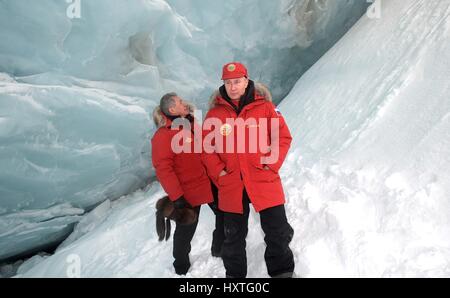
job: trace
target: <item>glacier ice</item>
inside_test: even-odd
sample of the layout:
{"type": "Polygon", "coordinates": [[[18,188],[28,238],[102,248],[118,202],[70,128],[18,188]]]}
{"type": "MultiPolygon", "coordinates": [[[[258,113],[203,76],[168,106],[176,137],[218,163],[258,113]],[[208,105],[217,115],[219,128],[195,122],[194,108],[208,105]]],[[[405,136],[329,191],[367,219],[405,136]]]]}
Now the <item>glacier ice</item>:
{"type": "Polygon", "coordinates": [[[29,1],[25,0],[0,1],[0,197],[0,260],[25,254],[63,239],[79,219],[79,215],[108,199],[113,200],[144,186],[152,177],[148,143],[154,129],[148,116],[162,94],[174,90],[184,97],[193,101],[201,108],[205,108],[210,92],[220,84],[219,75],[221,65],[230,60],[241,60],[247,63],[254,78],[269,84],[278,100],[288,92],[300,75],[330,47],[363,13],[367,4],[365,0],[335,1],[286,0],[214,1],[112,0],[80,1],[80,18],[70,18],[68,14],[69,2],[62,0],[29,1]],[[41,217],[28,217],[26,212],[40,212],[41,217]]]}
{"type": "Polygon", "coordinates": [[[84,216],[82,218],[76,225],[74,230],[58,247],[57,251],[67,246],[93,230],[108,217],[109,213],[110,215],[111,205],[112,205],[110,200],[106,200],[94,209],[84,216]]]}
{"type": "MultiPolygon", "coordinates": [[[[114,199],[145,185],[151,171],[151,165],[148,159],[150,124],[149,113],[135,99],[108,93],[99,89],[75,87],[32,85],[3,79],[0,83],[1,94],[0,99],[1,122],[0,133],[0,158],[2,166],[0,173],[0,241],[1,245],[0,258],[5,258],[25,252],[48,241],[50,235],[59,229],[64,229],[67,233],[76,221],[75,218],[62,219],[71,208],[85,210],[109,198],[114,199]],[[65,206],[52,214],[55,219],[21,216],[29,210],[40,210],[44,214],[53,207],[58,205],[65,206]],[[9,221],[8,217],[16,217],[17,221],[9,221]]],[[[65,239],[61,235],[57,239],[65,239]]]]}
{"type": "Polygon", "coordinates": [[[158,97],[164,90],[175,88],[201,102],[218,84],[220,67],[227,61],[235,59],[244,60],[252,70],[253,77],[269,84],[279,100],[287,93],[301,74],[306,69],[332,45],[364,12],[368,2],[364,0],[334,1],[292,0],[273,1],[267,0],[233,0],[225,2],[213,1],[140,0],[129,2],[116,0],[80,1],[80,18],[71,19],[66,16],[68,5],[65,0],[46,0],[31,4],[26,0],[0,2],[0,40],[6,41],[0,44],[0,71],[16,76],[45,75],[49,72],[63,74],[94,81],[123,83],[115,86],[102,86],[114,91],[145,97],[158,97]]]}

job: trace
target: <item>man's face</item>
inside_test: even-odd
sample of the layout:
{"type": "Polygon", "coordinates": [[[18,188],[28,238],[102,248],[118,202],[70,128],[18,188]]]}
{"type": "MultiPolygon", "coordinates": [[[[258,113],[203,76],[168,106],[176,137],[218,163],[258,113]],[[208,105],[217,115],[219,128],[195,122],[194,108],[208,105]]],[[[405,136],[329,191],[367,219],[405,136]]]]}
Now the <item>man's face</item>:
{"type": "Polygon", "coordinates": [[[238,100],[240,99],[242,95],[244,95],[249,82],[248,78],[243,77],[241,78],[225,80],[224,82],[227,94],[233,100],[238,100]]]}
{"type": "Polygon", "coordinates": [[[183,101],[183,99],[177,96],[175,97],[173,97],[174,103],[174,105],[173,106],[169,108],[169,112],[173,115],[176,116],[180,116],[184,117],[188,115],[190,113],[188,105],[183,101]]]}

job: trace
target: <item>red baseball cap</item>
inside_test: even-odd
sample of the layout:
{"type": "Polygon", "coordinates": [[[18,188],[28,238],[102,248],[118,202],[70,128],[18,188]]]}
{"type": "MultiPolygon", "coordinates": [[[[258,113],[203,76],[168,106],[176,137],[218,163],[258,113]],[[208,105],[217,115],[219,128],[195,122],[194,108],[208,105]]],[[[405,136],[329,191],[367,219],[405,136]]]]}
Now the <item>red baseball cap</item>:
{"type": "Polygon", "coordinates": [[[222,80],[235,79],[237,78],[246,77],[247,79],[248,75],[247,68],[242,64],[238,62],[232,62],[223,66],[222,79],[222,80]]]}

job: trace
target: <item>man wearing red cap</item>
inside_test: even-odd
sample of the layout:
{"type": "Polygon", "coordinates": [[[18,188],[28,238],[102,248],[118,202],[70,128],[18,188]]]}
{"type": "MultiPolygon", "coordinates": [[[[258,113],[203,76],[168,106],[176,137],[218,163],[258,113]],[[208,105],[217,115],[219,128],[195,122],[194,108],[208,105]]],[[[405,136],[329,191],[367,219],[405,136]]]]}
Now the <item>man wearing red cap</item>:
{"type": "Polygon", "coordinates": [[[260,213],[261,226],[265,234],[266,249],[265,257],[268,273],[271,277],[292,277],[295,264],[289,244],[293,236],[293,230],[287,220],[284,206],[285,200],[281,179],[278,173],[288,152],[292,138],[285,121],[272,102],[271,94],[265,86],[249,80],[247,68],[242,63],[232,62],[223,66],[222,79],[225,84],[213,94],[209,111],[206,117],[203,128],[205,139],[205,151],[202,156],[202,160],[206,167],[208,174],[217,186],[219,193],[219,209],[224,212],[225,241],[222,248],[222,255],[227,277],[245,278],[247,274],[246,239],[248,231],[249,203],[260,213]],[[207,140],[211,140],[208,148],[207,140]],[[258,132],[256,138],[254,131],[258,132]]]}

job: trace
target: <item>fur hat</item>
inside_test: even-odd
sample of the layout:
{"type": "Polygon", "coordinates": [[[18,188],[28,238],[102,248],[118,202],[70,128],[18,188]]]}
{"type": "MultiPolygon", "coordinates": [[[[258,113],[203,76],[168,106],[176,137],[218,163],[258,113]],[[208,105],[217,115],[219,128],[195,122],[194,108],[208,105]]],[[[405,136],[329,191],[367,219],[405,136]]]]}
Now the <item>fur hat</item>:
{"type": "Polygon", "coordinates": [[[181,225],[190,225],[195,223],[198,219],[198,215],[193,209],[189,208],[175,209],[173,203],[167,195],[157,201],[156,206],[156,228],[159,239],[159,241],[167,240],[170,238],[171,230],[171,226],[170,219],[181,225]]]}

